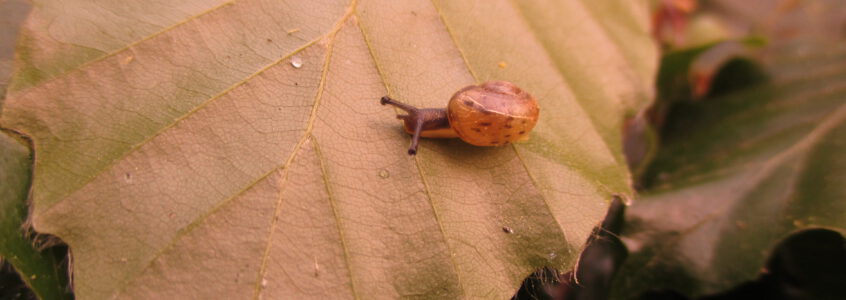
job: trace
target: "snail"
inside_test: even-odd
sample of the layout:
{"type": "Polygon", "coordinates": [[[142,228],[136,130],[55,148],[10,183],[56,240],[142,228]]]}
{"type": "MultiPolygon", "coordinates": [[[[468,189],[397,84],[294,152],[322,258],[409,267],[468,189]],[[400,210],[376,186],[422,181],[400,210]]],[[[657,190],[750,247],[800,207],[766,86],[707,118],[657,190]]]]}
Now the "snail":
{"type": "Polygon", "coordinates": [[[404,115],[397,115],[398,119],[403,120],[405,131],[414,136],[407,154],[416,155],[419,137],[436,138],[459,138],[470,144],[478,146],[499,146],[528,139],[528,134],[536,125],[539,115],[539,108],[536,99],[511,82],[503,81],[489,81],[481,84],[468,86],[455,93],[451,98],[446,108],[418,108],[397,101],[387,96],[381,98],[380,103],[394,106],[406,112],[404,115]]]}

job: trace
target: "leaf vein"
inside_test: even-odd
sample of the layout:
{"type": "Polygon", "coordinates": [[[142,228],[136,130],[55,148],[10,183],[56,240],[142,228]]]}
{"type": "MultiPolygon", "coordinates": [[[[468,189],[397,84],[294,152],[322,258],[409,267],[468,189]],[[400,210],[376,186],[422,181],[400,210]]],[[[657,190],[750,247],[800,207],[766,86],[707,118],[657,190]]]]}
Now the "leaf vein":
{"type": "MultiPolygon", "coordinates": [[[[165,27],[158,31],[109,52],[104,51],[87,46],[74,43],[67,43],[78,47],[90,49],[105,53],[103,55],[62,72],[51,76],[44,84],[64,77],[74,71],[103,60],[113,56],[141,43],[151,39],[206,15],[221,8],[232,4],[239,0],[230,0],[210,8],[195,15],[192,15],[178,22],[165,27]]],[[[50,21],[50,27],[55,20],[50,21]]],[[[106,33],[105,31],[101,31],[101,33],[106,33]]]]}
{"type": "MultiPolygon", "coordinates": [[[[312,143],[315,143],[314,148],[317,150],[316,142],[311,134],[317,116],[317,112],[325,89],[326,80],[331,59],[333,53],[335,37],[338,32],[342,28],[344,23],[353,15],[353,11],[356,4],[356,0],[352,0],[346,12],[336,24],[328,36],[327,53],[325,58],[318,91],[309,118],[307,127],[302,137],[298,142],[293,152],[286,162],[284,166],[290,166],[293,161],[296,157],[303,144],[311,137],[312,143]]],[[[282,180],[284,184],[280,184],[280,188],[279,195],[266,242],[265,250],[261,260],[261,265],[258,271],[254,299],[259,299],[262,287],[261,284],[266,274],[267,263],[272,244],[272,237],[276,230],[277,219],[281,211],[284,187],[287,183],[287,178],[290,172],[290,167],[285,170],[282,180]]],[[[343,245],[345,254],[347,250],[345,245],[343,245]]],[[[351,286],[354,280],[350,279],[351,286]]],[[[355,295],[354,285],[352,288],[355,295]]]]}
{"type": "MultiPolygon", "coordinates": [[[[462,283],[459,267],[452,254],[452,248],[450,245],[449,238],[444,230],[442,220],[438,213],[431,193],[431,189],[429,184],[426,180],[421,165],[419,156],[415,156],[414,159],[417,170],[424,188],[424,192],[427,198],[439,228],[444,239],[445,244],[449,253],[447,253],[456,275],[456,280],[459,287],[461,287],[461,291],[463,294],[465,290],[462,283]]],[[[388,94],[392,94],[384,74],[380,67],[372,46],[368,40],[366,32],[361,24],[357,24],[367,46],[378,74],[388,94]]]]}
{"type": "Polygon", "coordinates": [[[339,236],[344,254],[345,265],[346,265],[350,280],[350,286],[354,299],[361,299],[358,295],[355,283],[353,279],[353,274],[349,250],[341,222],[341,218],[338,212],[338,209],[335,198],[332,192],[328,176],[328,172],[324,163],[324,160],[321,153],[319,145],[314,137],[312,138],[313,146],[320,165],[322,178],[324,182],[324,186],[327,193],[329,202],[332,208],[334,219],[335,217],[335,223],[339,236]]]}
{"type": "MultiPolygon", "coordinates": [[[[69,191],[57,199],[62,199],[70,196],[95,180],[103,171],[112,167],[118,162],[140,149],[141,147],[167,131],[210,104],[226,95],[236,88],[241,86],[257,76],[260,75],[272,67],[277,65],[292,56],[304,50],[326,37],[322,36],[309,42],[265,66],[247,77],[201,103],[196,106],[156,132],[148,136],[108,162],[96,172],[92,172],[88,178],[77,187],[69,191]]],[[[44,210],[45,214],[51,211],[61,201],[56,201],[49,207],[44,210]]]]}
{"type": "MultiPolygon", "coordinates": [[[[543,42],[535,33],[535,31],[530,30],[529,33],[533,38],[544,50],[547,54],[547,57],[554,63],[559,75],[564,83],[565,82],[570,83],[566,76],[561,71],[561,67],[553,58],[552,60],[550,54],[552,51],[547,44],[543,42]]],[[[591,124],[591,128],[600,139],[605,147],[605,149],[611,149],[610,146],[603,136],[595,126],[596,121],[593,115],[589,114],[582,103],[579,101],[575,101],[575,102],[584,114],[586,116],[592,120],[591,124]]],[[[509,0],[509,2],[519,16],[529,28],[532,25],[528,22],[528,18],[514,1],[516,0],[509,0]]],[[[612,154],[611,156],[618,165],[620,164],[618,156],[612,154]]]]}
{"type": "MultiPolygon", "coordinates": [[[[174,246],[182,237],[191,232],[212,215],[221,209],[227,204],[235,199],[280,169],[286,168],[281,180],[286,181],[290,164],[293,160],[301,147],[308,138],[310,134],[323,89],[329,60],[331,55],[331,43],[334,38],[334,34],[340,29],[340,24],[349,17],[349,14],[342,16],[337,26],[332,29],[329,33],[304,45],[265,67],[219,94],[203,103],[199,106],[181,117],[171,124],[131,149],[124,155],[114,160],[110,165],[114,162],[119,160],[138,148],[146,142],[162,133],[204,106],[244,83],[291,56],[311,46],[322,39],[328,39],[329,43],[325,60],[320,84],[309,119],[308,124],[302,136],[294,148],[291,154],[285,163],[268,171],[230,197],[219,203],[208,212],[187,226],[179,230],[177,234],[173,237],[168,245],[164,247],[152,257],[147,265],[135,274],[142,274],[145,270],[150,268],[155,261],[174,246]]],[[[134,277],[126,282],[115,295],[121,294],[128,285],[138,277],[134,277]]],[[[277,209],[274,215],[273,222],[275,226],[275,220],[278,215],[278,209],[281,198],[277,203],[277,209]]],[[[264,270],[266,259],[266,253],[262,260],[262,264],[260,272],[264,270]]],[[[260,286],[261,277],[256,284],[260,286]]],[[[268,238],[268,251],[269,247],[270,236],[268,238]]],[[[273,230],[271,226],[271,235],[273,230]]]]}
{"type": "MultiPolygon", "coordinates": [[[[543,200],[545,205],[556,224],[563,237],[564,237],[565,243],[569,241],[561,223],[552,209],[548,197],[544,195],[543,190],[538,184],[536,179],[525,162],[514,144],[510,144],[518,160],[528,176],[533,186],[538,192],[543,200]]],[[[443,15],[434,0],[432,0],[432,4],[438,12],[441,21],[459,53],[468,71],[477,83],[479,82],[479,78],[475,73],[470,65],[469,61],[459,45],[454,35],[450,29],[443,15]]]]}

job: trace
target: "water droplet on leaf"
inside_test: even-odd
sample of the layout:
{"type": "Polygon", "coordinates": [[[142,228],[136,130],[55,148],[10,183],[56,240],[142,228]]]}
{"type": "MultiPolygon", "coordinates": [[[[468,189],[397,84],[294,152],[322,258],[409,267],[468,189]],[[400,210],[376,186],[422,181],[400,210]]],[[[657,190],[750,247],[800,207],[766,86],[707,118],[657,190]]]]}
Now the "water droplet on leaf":
{"type": "Polygon", "coordinates": [[[293,56],[291,59],[291,65],[295,68],[301,68],[303,64],[302,58],[301,58],[298,56],[293,56]]]}

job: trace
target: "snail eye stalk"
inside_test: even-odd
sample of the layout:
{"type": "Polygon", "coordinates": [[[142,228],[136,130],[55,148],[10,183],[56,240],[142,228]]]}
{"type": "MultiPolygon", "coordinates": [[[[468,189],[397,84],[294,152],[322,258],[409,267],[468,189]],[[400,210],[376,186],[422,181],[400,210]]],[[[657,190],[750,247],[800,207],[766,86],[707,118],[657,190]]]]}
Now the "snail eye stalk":
{"type": "Polygon", "coordinates": [[[412,106],[395,100],[387,96],[385,96],[381,98],[380,103],[383,105],[391,105],[396,107],[409,113],[417,112],[418,108],[412,106]]]}
{"type": "Polygon", "coordinates": [[[412,106],[395,100],[387,96],[383,96],[380,100],[381,105],[391,105],[409,113],[405,115],[396,115],[398,119],[402,120],[407,124],[413,124],[414,131],[411,144],[408,150],[408,155],[416,155],[420,136],[425,121],[420,116],[418,108],[412,106]]]}

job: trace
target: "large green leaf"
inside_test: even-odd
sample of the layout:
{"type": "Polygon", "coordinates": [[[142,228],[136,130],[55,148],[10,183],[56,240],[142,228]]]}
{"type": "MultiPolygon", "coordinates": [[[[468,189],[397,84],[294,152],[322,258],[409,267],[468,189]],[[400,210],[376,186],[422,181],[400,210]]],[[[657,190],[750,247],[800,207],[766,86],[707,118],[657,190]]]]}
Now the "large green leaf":
{"type": "Polygon", "coordinates": [[[82,299],[115,297],[170,298],[321,297],[325,298],[390,297],[509,297],[527,274],[541,266],[570,267],[613,196],[633,197],[620,143],[622,117],[649,104],[657,55],[648,33],[646,4],[627,1],[359,1],[269,1],[245,0],[220,4],[184,2],[117,1],[104,3],[38,1],[20,52],[22,66],[2,115],[3,124],[33,137],[36,155],[33,191],[35,229],[60,236],[73,249],[75,294],[82,299]],[[500,148],[476,148],[455,140],[426,140],[415,158],[404,153],[410,139],[400,129],[393,110],[377,104],[385,94],[419,106],[444,106],[451,94],[465,85],[492,79],[511,80],[535,95],[541,104],[541,118],[528,143],[500,148]]]}
{"type": "Polygon", "coordinates": [[[758,275],[774,245],[794,231],[805,228],[824,227],[842,232],[846,231],[846,150],[846,67],[842,62],[846,54],[843,46],[825,52],[783,57],[771,62],[768,73],[774,78],[772,82],[719,98],[696,103],[680,104],[670,115],[663,145],[646,178],[653,186],[628,212],[629,226],[624,234],[632,255],[617,281],[617,291],[623,295],[631,295],[646,288],[672,288],[693,296],[725,290],[758,275]]]}

